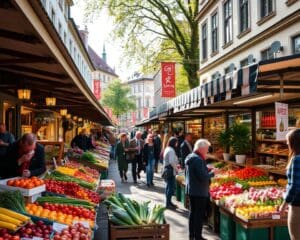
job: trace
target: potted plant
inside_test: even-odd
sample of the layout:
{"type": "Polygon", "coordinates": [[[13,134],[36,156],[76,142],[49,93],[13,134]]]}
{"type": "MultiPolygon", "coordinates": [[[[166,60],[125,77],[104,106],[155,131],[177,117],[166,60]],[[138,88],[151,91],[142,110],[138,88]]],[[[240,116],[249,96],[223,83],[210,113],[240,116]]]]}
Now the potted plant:
{"type": "Polygon", "coordinates": [[[234,123],[231,128],[231,145],[235,154],[236,162],[241,164],[245,163],[246,158],[246,154],[250,149],[251,145],[250,140],[250,131],[247,125],[243,124],[234,123]]]}
{"type": "Polygon", "coordinates": [[[231,130],[232,129],[228,128],[220,132],[218,139],[219,144],[223,147],[224,153],[223,151],[223,156],[224,160],[230,160],[230,153],[226,151],[230,150],[229,149],[231,144],[231,136],[232,138],[231,130]]]}

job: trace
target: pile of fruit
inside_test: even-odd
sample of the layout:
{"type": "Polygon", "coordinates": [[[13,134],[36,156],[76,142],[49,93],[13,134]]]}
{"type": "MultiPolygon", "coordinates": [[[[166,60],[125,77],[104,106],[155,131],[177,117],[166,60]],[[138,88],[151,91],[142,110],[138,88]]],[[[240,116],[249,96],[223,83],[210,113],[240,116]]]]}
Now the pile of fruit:
{"type": "Polygon", "coordinates": [[[87,200],[96,204],[100,203],[100,198],[99,194],[90,190],[84,188],[77,184],[78,183],[70,182],[59,181],[47,179],[46,181],[45,179],[46,187],[46,191],[52,192],[54,193],[61,194],[73,197],[75,198],[87,200]]]}
{"type": "Polygon", "coordinates": [[[73,169],[79,169],[79,170],[84,172],[86,173],[95,179],[99,179],[100,175],[98,171],[89,167],[85,166],[84,166],[81,164],[74,161],[70,161],[66,163],[65,166],[66,167],[73,169]]]}
{"type": "Polygon", "coordinates": [[[46,208],[35,203],[30,203],[26,205],[26,209],[28,213],[34,216],[35,216],[47,219],[61,223],[65,224],[70,225],[75,221],[85,221],[89,223],[90,227],[94,228],[94,220],[91,220],[87,218],[85,218],[81,215],[79,215],[76,213],[69,210],[71,209],[66,207],[66,211],[57,210],[59,209],[49,210],[49,207],[46,208]],[[63,213],[66,212],[68,213],[63,213]]]}
{"type": "Polygon", "coordinates": [[[58,232],[54,234],[53,240],[62,240],[66,239],[66,240],[70,239],[75,240],[90,240],[92,237],[92,233],[90,229],[85,227],[81,224],[79,223],[77,223],[72,226],[67,227],[69,228],[63,229],[59,234],[58,232]]]}
{"type": "Polygon", "coordinates": [[[252,179],[258,180],[260,177],[263,181],[264,180],[267,178],[266,172],[260,169],[251,167],[244,167],[246,168],[239,169],[232,172],[231,175],[233,177],[235,177],[242,180],[248,180],[250,181],[252,179]]]}
{"type": "Polygon", "coordinates": [[[67,167],[57,167],[56,170],[58,172],[69,176],[74,177],[89,183],[96,183],[97,179],[95,179],[79,169],[75,169],[67,167]]]}
{"type": "Polygon", "coordinates": [[[13,211],[9,210],[5,208],[0,208],[0,228],[4,228],[13,231],[15,231],[20,227],[26,223],[30,220],[30,218],[22,214],[17,213],[13,211]]]}
{"type": "Polygon", "coordinates": [[[156,204],[153,208],[149,208],[149,202],[138,203],[138,202],[125,197],[123,194],[119,193],[112,196],[103,202],[108,205],[111,209],[111,213],[109,218],[112,223],[116,225],[136,225],[159,224],[163,224],[165,220],[164,215],[165,208],[156,204]]]}
{"type": "Polygon", "coordinates": [[[220,186],[211,187],[210,190],[210,196],[215,200],[219,200],[224,197],[226,196],[235,195],[239,194],[243,192],[243,190],[241,186],[237,186],[236,184],[232,182],[227,182],[229,183],[225,183],[220,186]]]}
{"type": "Polygon", "coordinates": [[[26,178],[20,178],[12,179],[7,181],[7,185],[10,186],[23,188],[30,189],[43,185],[44,185],[44,181],[41,179],[37,177],[33,176],[34,177],[26,178]]]}
{"type": "Polygon", "coordinates": [[[273,215],[278,214],[277,208],[274,206],[245,206],[241,207],[237,207],[236,211],[236,215],[241,217],[245,219],[250,219],[267,218],[271,218],[272,216],[273,215]]]}
{"type": "Polygon", "coordinates": [[[29,223],[23,227],[22,227],[17,231],[16,235],[18,235],[22,238],[30,238],[37,237],[42,238],[45,240],[50,240],[50,238],[53,228],[52,230],[52,225],[47,225],[42,221],[38,221],[35,223],[29,223]]]}
{"type": "Polygon", "coordinates": [[[262,187],[276,185],[278,184],[276,182],[272,180],[256,181],[252,180],[254,181],[248,181],[249,186],[252,187],[262,187]]]}

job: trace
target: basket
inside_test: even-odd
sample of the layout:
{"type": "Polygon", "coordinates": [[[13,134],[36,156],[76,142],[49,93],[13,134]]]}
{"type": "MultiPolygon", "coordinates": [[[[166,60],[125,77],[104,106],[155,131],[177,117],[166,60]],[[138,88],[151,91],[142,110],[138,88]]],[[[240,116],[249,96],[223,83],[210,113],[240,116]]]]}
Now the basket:
{"type": "Polygon", "coordinates": [[[125,226],[117,226],[110,223],[109,225],[110,227],[110,240],[142,240],[146,239],[161,240],[161,239],[165,240],[169,240],[169,224],[155,224],[147,225],[125,226]]]}

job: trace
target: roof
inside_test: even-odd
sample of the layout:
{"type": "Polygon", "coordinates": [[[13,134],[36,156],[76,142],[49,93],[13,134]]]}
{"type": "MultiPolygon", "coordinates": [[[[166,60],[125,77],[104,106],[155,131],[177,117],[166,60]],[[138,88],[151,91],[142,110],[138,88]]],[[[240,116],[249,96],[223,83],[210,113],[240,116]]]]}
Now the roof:
{"type": "Polygon", "coordinates": [[[119,77],[118,76],[115,72],[100,56],[89,46],[88,47],[88,52],[91,59],[96,70],[99,70],[115,76],[115,77],[119,77]]]}

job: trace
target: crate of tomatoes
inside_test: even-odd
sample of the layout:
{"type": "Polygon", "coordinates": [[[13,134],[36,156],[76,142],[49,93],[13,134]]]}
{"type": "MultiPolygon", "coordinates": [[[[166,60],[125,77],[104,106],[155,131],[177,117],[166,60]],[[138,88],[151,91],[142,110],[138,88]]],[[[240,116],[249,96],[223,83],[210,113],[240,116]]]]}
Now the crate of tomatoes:
{"type": "Polygon", "coordinates": [[[1,180],[0,183],[0,190],[11,190],[9,191],[19,190],[22,194],[22,195],[26,197],[30,197],[41,193],[45,191],[46,190],[46,186],[43,180],[37,177],[33,176],[34,177],[27,178],[23,178],[19,177],[1,180]]]}

